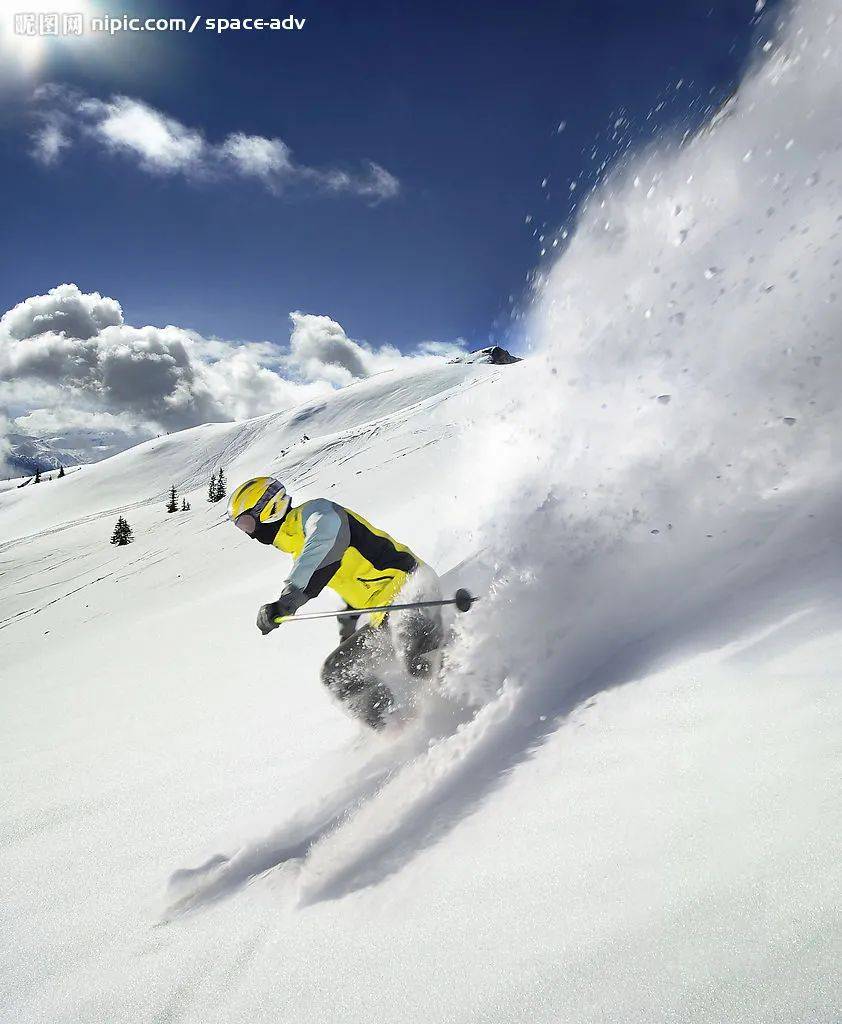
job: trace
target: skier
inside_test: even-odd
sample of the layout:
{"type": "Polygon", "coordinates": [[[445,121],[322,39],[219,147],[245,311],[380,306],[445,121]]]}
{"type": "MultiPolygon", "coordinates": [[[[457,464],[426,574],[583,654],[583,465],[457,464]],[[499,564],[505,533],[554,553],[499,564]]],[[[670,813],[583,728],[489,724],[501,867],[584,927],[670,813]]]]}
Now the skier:
{"type": "Polygon", "coordinates": [[[238,528],[260,543],[293,555],[293,565],[278,599],[260,607],[256,624],[264,636],[278,627],[277,618],[293,615],[327,585],[344,599],[347,609],[359,609],[361,615],[339,618],[340,644],[325,660],[321,673],[322,681],[342,704],[374,730],[382,728],[396,704],[390,690],[377,673],[396,653],[412,677],[428,678],[435,668],[435,653],[443,638],[439,608],[414,609],[397,614],[393,624],[386,612],[372,613],[369,624],[357,630],[358,621],[366,608],[392,604],[400,592],[403,600],[440,600],[441,594],[438,576],[409,549],[353,511],[325,498],[311,499],[294,508],[283,484],[270,476],[250,479],[235,489],[228,502],[228,515],[238,528]]]}

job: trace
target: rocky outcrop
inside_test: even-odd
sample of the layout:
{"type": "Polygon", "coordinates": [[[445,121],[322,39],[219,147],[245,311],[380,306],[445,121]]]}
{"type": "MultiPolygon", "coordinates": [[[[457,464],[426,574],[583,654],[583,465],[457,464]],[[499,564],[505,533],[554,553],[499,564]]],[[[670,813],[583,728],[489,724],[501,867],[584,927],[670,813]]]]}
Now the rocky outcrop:
{"type": "Polygon", "coordinates": [[[497,365],[503,365],[512,364],[521,361],[521,357],[516,357],[500,346],[494,345],[482,349],[476,350],[464,356],[451,360],[452,363],[485,363],[497,365]]]}

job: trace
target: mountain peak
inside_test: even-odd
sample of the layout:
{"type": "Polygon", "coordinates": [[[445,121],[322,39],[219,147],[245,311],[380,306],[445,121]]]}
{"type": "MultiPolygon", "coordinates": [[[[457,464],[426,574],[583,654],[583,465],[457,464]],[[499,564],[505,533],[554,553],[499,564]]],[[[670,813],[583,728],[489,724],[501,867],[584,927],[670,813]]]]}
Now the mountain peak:
{"type": "Polygon", "coordinates": [[[520,357],[516,357],[500,346],[493,345],[467,353],[450,361],[454,363],[485,363],[497,365],[506,365],[522,361],[520,357]]]}

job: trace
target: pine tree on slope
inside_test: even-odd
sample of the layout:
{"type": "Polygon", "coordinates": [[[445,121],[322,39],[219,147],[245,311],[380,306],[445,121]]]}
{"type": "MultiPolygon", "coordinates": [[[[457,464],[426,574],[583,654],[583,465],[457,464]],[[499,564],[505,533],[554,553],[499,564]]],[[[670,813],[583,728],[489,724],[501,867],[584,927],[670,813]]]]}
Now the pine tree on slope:
{"type": "Polygon", "coordinates": [[[214,501],[220,501],[226,496],[227,490],[227,482],[225,477],[223,468],[221,466],[218,473],[215,497],[214,501]]]}
{"type": "Polygon", "coordinates": [[[133,533],[130,525],[121,515],[118,519],[113,531],[110,543],[114,545],[125,546],[133,541],[133,533]]]}
{"type": "Polygon", "coordinates": [[[166,509],[167,513],[173,513],[178,511],[178,498],[176,486],[171,484],[169,500],[166,509]]]}

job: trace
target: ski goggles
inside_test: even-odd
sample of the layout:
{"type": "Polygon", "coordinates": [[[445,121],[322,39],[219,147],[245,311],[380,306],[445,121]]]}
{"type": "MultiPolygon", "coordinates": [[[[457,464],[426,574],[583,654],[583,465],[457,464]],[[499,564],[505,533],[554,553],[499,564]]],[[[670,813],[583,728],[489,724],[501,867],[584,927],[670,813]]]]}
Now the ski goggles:
{"type": "Polygon", "coordinates": [[[234,519],[235,526],[249,536],[253,536],[260,524],[260,515],[272,499],[279,493],[284,491],[283,485],[275,481],[268,486],[265,492],[251,508],[244,511],[234,519]]]}
{"type": "Polygon", "coordinates": [[[251,512],[243,512],[234,521],[234,525],[249,536],[253,535],[257,527],[257,520],[251,512]]]}

